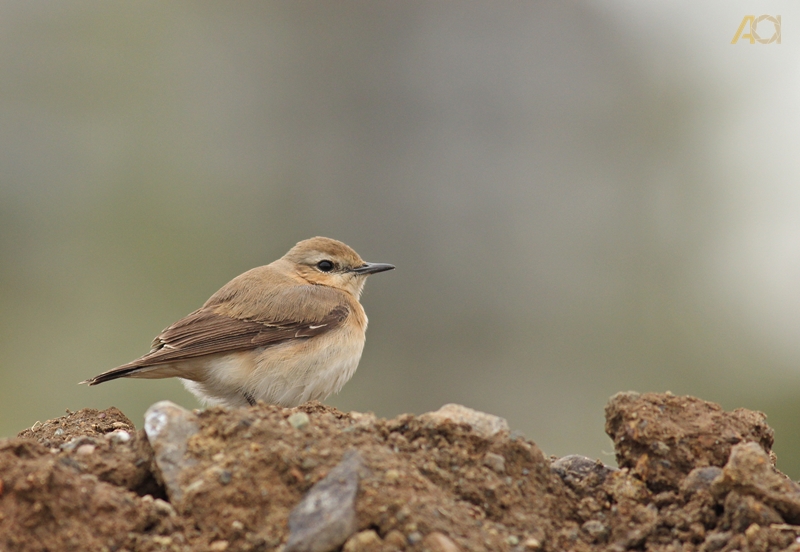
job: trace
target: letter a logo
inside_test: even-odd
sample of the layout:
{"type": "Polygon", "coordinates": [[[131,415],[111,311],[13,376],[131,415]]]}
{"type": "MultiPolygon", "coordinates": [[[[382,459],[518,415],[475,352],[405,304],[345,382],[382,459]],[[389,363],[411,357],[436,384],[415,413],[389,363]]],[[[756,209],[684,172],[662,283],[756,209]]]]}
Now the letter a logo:
{"type": "Polygon", "coordinates": [[[755,44],[755,40],[751,33],[746,34],[742,35],[746,25],[749,23],[748,30],[752,27],[752,24],[755,19],[755,15],[745,15],[731,43],[732,44],[736,44],[739,39],[743,38],[749,39],[750,44],[755,44]]]}

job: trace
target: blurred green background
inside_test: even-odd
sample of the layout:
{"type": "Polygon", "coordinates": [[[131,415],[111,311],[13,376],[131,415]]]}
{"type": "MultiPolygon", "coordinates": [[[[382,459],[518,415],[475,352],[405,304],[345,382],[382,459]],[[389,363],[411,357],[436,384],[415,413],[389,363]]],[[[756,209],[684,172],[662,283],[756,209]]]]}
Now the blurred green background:
{"type": "MultiPolygon", "coordinates": [[[[504,416],[549,454],[580,453],[613,462],[611,443],[603,432],[605,402],[617,390],[669,391],[768,413],[782,471],[800,478],[800,221],[800,54],[797,41],[800,4],[789,2],[642,2],[622,0],[582,2],[47,2],[0,2],[0,437],[77,408],[118,406],[140,427],[145,408],[161,398],[198,407],[178,381],[117,381],[89,389],[76,382],[142,355],[158,331],[193,310],[228,280],[249,268],[273,261],[301,239],[321,234],[346,241],[367,260],[395,263],[398,270],[369,279],[363,301],[371,323],[358,373],[330,405],[388,416],[429,411],[451,401],[504,416]],[[782,15],[782,44],[730,43],[745,14],[782,15]]],[[[763,37],[773,33],[771,23],[758,26],[763,37]]]]}

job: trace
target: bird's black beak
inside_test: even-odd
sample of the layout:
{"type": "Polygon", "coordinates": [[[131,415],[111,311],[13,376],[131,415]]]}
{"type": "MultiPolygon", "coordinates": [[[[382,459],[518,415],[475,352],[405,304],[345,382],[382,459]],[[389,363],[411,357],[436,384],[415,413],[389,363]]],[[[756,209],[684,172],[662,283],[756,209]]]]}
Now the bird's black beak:
{"type": "Polygon", "coordinates": [[[365,275],[377,273],[394,269],[395,267],[394,265],[383,263],[367,263],[359,267],[352,269],[352,272],[357,273],[355,274],[365,275]]]}

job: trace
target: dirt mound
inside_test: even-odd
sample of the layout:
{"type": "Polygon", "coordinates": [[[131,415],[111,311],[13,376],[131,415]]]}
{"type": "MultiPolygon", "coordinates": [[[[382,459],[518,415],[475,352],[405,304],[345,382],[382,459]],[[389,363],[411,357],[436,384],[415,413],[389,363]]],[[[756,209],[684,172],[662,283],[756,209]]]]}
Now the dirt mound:
{"type": "Polygon", "coordinates": [[[692,397],[628,393],[614,396],[606,409],[606,430],[614,441],[620,470],[581,456],[548,459],[534,443],[514,434],[500,418],[454,405],[418,417],[406,415],[387,421],[369,414],[347,413],[313,402],[291,410],[262,404],[237,410],[216,408],[192,413],[166,401],[152,406],[140,431],[118,410],[82,410],[23,431],[17,438],[0,441],[0,550],[209,551],[355,551],[578,550],[740,551],[800,549],[800,487],[776,470],[770,455],[773,436],[763,414],[740,409],[727,414],[718,406],[692,397]]]}

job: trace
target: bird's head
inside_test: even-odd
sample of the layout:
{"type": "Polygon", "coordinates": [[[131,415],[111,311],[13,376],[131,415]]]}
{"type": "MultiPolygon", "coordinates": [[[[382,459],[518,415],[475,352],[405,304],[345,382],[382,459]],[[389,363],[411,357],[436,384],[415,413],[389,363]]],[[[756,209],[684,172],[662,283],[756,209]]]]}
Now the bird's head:
{"type": "Polygon", "coordinates": [[[280,259],[288,262],[290,267],[301,277],[310,283],[332,287],[350,293],[355,297],[360,298],[367,275],[394,269],[392,264],[366,262],[350,247],[339,241],[323,237],[316,237],[299,242],[280,259]]]}

